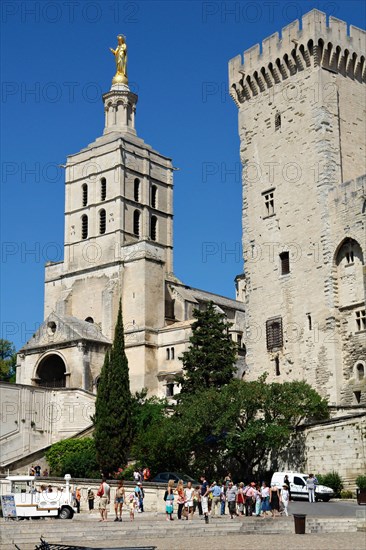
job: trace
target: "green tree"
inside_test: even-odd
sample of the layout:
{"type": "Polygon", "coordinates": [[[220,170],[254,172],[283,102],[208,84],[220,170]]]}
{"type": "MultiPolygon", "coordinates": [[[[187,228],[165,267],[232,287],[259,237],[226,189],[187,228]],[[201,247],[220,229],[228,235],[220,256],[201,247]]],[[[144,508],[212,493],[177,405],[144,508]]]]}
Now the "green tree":
{"type": "Polygon", "coordinates": [[[98,462],[101,470],[106,475],[111,474],[127,464],[129,450],[132,439],[133,426],[132,421],[132,398],[130,390],[128,362],[125,352],[124,335],[121,304],[120,302],[112,349],[106,355],[99,382],[95,408],[95,414],[93,418],[94,426],[94,436],[98,462]]]}
{"type": "Polygon", "coordinates": [[[225,315],[216,310],[214,304],[210,302],[205,311],[194,310],[194,316],[197,320],[193,323],[189,350],[182,353],[183,376],[177,377],[177,381],[181,386],[180,398],[193,392],[201,391],[212,387],[219,388],[230,382],[236,369],[237,345],[230,339],[229,332],[230,325],[227,321],[225,315]]]}
{"type": "Polygon", "coordinates": [[[0,339],[0,381],[12,382],[13,383],[15,382],[16,370],[16,351],[13,343],[9,341],[4,339],[0,339]]]}
{"type": "Polygon", "coordinates": [[[80,477],[95,478],[99,477],[99,469],[96,457],[95,441],[91,438],[83,438],[81,439],[68,439],[60,441],[50,447],[45,456],[50,468],[52,475],[57,476],[63,476],[67,473],[74,477],[80,477]]]}
{"type": "Polygon", "coordinates": [[[216,433],[225,433],[225,443],[228,455],[237,461],[244,476],[248,476],[269,458],[271,454],[279,451],[287,445],[296,427],[301,421],[319,420],[329,417],[327,401],[304,381],[266,384],[266,377],[262,376],[256,381],[248,382],[233,380],[222,392],[218,397],[222,402],[222,412],[219,416],[214,426],[216,433]]]}

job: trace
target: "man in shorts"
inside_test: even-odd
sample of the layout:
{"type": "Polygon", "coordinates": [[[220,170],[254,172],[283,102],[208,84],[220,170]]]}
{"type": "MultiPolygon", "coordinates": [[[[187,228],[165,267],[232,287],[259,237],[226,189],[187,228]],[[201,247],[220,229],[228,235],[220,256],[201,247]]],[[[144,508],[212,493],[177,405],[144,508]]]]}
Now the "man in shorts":
{"type": "Polygon", "coordinates": [[[122,480],[118,481],[118,486],[116,490],[115,501],[115,505],[114,507],[116,516],[114,521],[116,522],[117,521],[122,522],[122,510],[124,501],[125,493],[124,485],[122,480]]]}
{"type": "Polygon", "coordinates": [[[99,508],[101,517],[100,521],[107,521],[108,510],[107,507],[109,505],[110,501],[110,487],[107,483],[105,478],[103,478],[97,494],[100,496],[99,504],[99,508]]]}
{"type": "Polygon", "coordinates": [[[209,486],[205,476],[204,475],[200,477],[201,483],[201,500],[202,512],[204,516],[206,523],[208,523],[208,502],[209,486]]]}

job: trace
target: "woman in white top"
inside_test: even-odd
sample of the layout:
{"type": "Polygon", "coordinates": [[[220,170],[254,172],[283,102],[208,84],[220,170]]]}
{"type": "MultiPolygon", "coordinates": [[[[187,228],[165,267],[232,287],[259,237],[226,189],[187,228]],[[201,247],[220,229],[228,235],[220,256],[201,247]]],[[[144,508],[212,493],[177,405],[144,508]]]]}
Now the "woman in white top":
{"type": "Polygon", "coordinates": [[[187,486],[184,490],[184,500],[185,512],[186,520],[188,520],[190,515],[191,519],[192,519],[193,515],[193,502],[194,488],[193,490],[191,481],[188,481],[187,486]]]}

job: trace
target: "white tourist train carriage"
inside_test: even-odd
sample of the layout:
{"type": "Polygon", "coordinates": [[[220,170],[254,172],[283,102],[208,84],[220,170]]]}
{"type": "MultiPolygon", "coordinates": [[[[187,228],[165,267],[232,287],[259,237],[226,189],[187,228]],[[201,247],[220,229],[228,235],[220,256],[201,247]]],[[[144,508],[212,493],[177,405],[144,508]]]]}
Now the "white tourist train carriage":
{"type": "Polygon", "coordinates": [[[73,498],[70,489],[70,483],[71,475],[65,474],[65,487],[59,488],[55,488],[51,493],[47,490],[41,491],[37,490],[35,486],[36,477],[27,475],[10,475],[5,478],[10,484],[10,492],[6,492],[6,496],[13,496],[16,509],[16,514],[17,518],[45,517],[58,517],[62,519],[71,519],[76,511],[76,509],[73,504],[73,498]]]}

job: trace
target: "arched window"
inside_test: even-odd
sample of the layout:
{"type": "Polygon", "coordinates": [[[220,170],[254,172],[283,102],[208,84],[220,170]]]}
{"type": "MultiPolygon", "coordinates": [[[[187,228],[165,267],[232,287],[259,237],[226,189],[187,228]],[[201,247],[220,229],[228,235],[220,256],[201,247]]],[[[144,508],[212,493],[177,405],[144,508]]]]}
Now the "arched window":
{"type": "Polygon", "coordinates": [[[88,317],[84,320],[89,323],[94,323],[94,321],[92,317],[88,317]]]}
{"type": "Polygon", "coordinates": [[[99,213],[99,232],[100,234],[104,234],[106,231],[106,212],[103,208],[99,213]]]}
{"type": "Polygon", "coordinates": [[[157,239],[157,217],[155,216],[151,216],[150,225],[150,236],[151,240],[156,241],[157,239]]]}
{"type": "Polygon", "coordinates": [[[66,368],[65,364],[63,360],[59,355],[55,354],[51,354],[42,359],[37,369],[36,378],[37,376],[37,383],[39,386],[55,388],[60,387],[66,387],[66,368]]]}
{"type": "Polygon", "coordinates": [[[152,208],[157,208],[157,186],[153,185],[151,191],[151,204],[152,208]]]}
{"type": "Polygon", "coordinates": [[[358,381],[362,381],[365,377],[365,368],[364,364],[360,363],[359,362],[356,366],[355,371],[356,377],[358,381]]]}
{"type": "Polygon", "coordinates": [[[104,178],[102,178],[100,182],[100,193],[101,201],[105,201],[106,197],[106,179],[104,178]]]}
{"type": "Polygon", "coordinates": [[[337,270],[337,275],[338,283],[335,288],[338,300],[338,306],[343,306],[357,302],[361,302],[364,298],[363,273],[364,263],[363,252],[358,242],[351,238],[347,238],[341,243],[335,256],[335,263],[337,270]]]}
{"type": "Polygon", "coordinates": [[[81,219],[81,225],[82,223],[81,231],[81,235],[82,239],[87,239],[88,235],[88,217],[87,215],[83,215],[81,219]]]}
{"type": "Polygon", "coordinates": [[[281,127],[281,115],[280,113],[276,113],[275,116],[275,131],[279,130],[281,127]]]}
{"type": "Polygon", "coordinates": [[[88,188],[87,184],[83,184],[82,187],[82,205],[83,207],[87,206],[88,202],[88,188]]]}
{"type": "Polygon", "coordinates": [[[139,238],[140,234],[140,212],[137,210],[135,210],[133,216],[133,229],[134,235],[138,236],[139,238]]]}
{"type": "Polygon", "coordinates": [[[140,198],[140,180],[137,178],[135,178],[134,183],[134,200],[138,202],[139,202],[140,198]]]}

